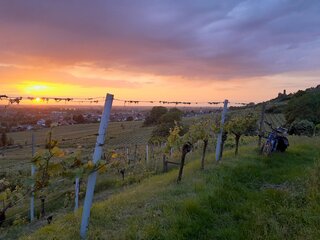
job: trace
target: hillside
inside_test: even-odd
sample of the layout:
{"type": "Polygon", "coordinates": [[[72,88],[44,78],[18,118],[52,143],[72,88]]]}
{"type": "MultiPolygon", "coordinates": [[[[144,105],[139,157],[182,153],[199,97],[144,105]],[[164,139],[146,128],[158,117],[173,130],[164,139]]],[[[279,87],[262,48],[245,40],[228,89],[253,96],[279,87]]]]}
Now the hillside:
{"type": "Polygon", "coordinates": [[[314,94],[319,94],[320,92],[320,85],[318,85],[318,86],[305,89],[306,90],[300,90],[294,93],[286,94],[285,92],[283,93],[279,93],[277,97],[268,101],[266,101],[267,106],[266,111],[268,113],[285,113],[286,109],[286,107],[290,101],[296,98],[299,98],[303,96],[311,96],[314,94]]]}
{"type": "MultiPolygon", "coordinates": [[[[130,187],[122,193],[115,194],[108,199],[94,205],[90,222],[89,239],[303,239],[320,239],[319,221],[320,211],[318,202],[320,198],[320,181],[319,177],[320,167],[320,138],[290,137],[291,145],[287,153],[275,153],[269,158],[258,156],[254,146],[243,147],[240,155],[236,159],[231,152],[227,152],[222,162],[218,165],[212,160],[214,156],[208,156],[206,171],[200,171],[198,158],[188,159],[188,163],[182,183],[176,185],[175,180],[177,174],[176,170],[144,180],[141,184],[130,187]]],[[[69,214],[59,219],[55,220],[53,224],[41,229],[31,236],[21,239],[79,239],[80,210],[76,215],[69,214]]]]}

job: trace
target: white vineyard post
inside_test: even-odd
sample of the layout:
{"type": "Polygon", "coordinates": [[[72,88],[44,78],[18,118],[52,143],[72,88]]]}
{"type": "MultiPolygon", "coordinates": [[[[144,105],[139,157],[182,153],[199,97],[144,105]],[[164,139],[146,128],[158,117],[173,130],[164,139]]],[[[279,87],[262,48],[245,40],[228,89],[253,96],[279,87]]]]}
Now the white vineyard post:
{"type": "Polygon", "coordinates": [[[224,103],[224,107],[222,112],[221,121],[220,133],[218,135],[216,149],[216,161],[220,161],[221,152],[222,142],[222,138],[224,127],[225,119],[227,111],[228,104],[228,100],[225,100],[224,103]]]}
{"type": "MultiPolygon", "coordinates": [[[[31,185],[31,189],[32,193],[31,191],[30,204],[30,221],[33,222],[34,220],[34,184],[31,185]]],[[[35,136],[33,131],[32,136],[32,158],[34,157],[35,153],[35,136]]],[[[35,166],[32,162],[31,169],[31,176],[32,178],[35,174],[35,166]]]]}
{"type": "Polygon", "coordinates": [[[147,143],[146,148],[146,164],[148,164],[149,160],[149,146],[147,143]]]}
{"type": "MultiPolygon", "coordinates": [[[[112,106],[113,99],[113,95],[107,94],[105,102],[104,109],[101,120],[96,144],[93,156],[93,163],[95,164],[101,159],[102,153],[102,149],[105,142],[106,131],[108,127],[109,120],[112,106]]],[[[94,192],[95,185],[98,172],[95,171],[89,175],[88,179],[86,192],[83,210],[82,214],[82,218],[80,231],[80,235],[82,239],[86,238],[89,222],[90,216],[90,212],[92,204],[94,192]]]]}
{"type": "Polygon", "coordinates": [[[80,178],[78,177],[76,177],[75,182],[75,203],[74,212],[76,212],[79,207],[79,190],[80,178]]]}

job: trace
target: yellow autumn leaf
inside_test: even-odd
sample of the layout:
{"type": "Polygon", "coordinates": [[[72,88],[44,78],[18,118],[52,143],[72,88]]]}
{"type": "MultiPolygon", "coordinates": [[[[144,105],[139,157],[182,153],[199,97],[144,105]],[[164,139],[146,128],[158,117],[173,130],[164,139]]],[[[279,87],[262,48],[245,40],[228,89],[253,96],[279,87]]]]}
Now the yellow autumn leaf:
{"type": "Polygon", "coordinates": [[[58,147],[54,147],[51,151],[54,156],[59,157],[63,157],[64,156],[64,152],[59,148],[58,147]]]}
{"type": "Polygon", "coordinates": [[[107,168],[106,164],[102,164],[104,165],[99,166],[98,171],[99,173],[103,173],[106,172],[107,168]]]}
{"type": "Polygon", "coordinates": [[[91,170],[93,169],[95,165],[94,165],[93,161],[89,160],[91,161],[88,161],[88,163],[84,165],[84,168],[91,170]]]}
{"type": "Polygon", "coordinates": [[[118,157],[118,154],[116,153],[112,153],[112,157],[111,155],[112,159],[114,159],[118,157]]]}

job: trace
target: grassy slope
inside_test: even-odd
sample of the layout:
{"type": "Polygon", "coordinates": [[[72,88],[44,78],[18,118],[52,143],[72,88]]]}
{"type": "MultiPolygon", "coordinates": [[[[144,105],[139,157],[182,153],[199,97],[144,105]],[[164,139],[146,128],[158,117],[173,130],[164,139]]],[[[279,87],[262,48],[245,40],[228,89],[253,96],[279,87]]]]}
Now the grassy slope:
{"type": "MultiPolygon", "coordinates": [[[[320,164],[315,161],[320,159],[320,139],[299,138],[298,140],[291,139],[292,145],[286,154],[275,154],[270,158],[258,157],[253,147],[241,148],[239,158],[234,158],[231,152],[227,153],[221,164],[207,164],[207,168],[203,172],[199,170],[199,160],[188,163],[182,184],[175,184],[176,171],[171,172],[145,180],[142,184],[132,187],[121,193],[114,195],[110,199],[94,205],[90,222],[89,239],[320,239],[320,207],[318,203],[320,194],[320,164]]],[[[80,213],[67,215],[53,224],[42,229],[25,239],[78,239],[80,217],[80,213]]]]}

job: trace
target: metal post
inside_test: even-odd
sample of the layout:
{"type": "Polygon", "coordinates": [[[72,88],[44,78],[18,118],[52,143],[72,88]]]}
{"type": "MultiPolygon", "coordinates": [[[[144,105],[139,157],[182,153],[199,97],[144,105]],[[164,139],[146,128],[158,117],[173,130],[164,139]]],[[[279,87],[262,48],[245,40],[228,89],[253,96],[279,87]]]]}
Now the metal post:
{"type": "Polygon", "coordinates": [[[222,136],[224,128],[224,124],[227,111],[228,104],[228,100],[225,100],[224,103],[224,107],[222,113],[221,121],[220,134],[219,132],[217,141],[216,150],[216,161],[220,161],[220,157],[222,140],[222,136]]]}
{"type": "Polygon", "coordinates": [[[74,212],[76,212],[79,206],[79,182],[80,178],[78,177],[76,177],[75,182],[75,203],[74,212]]]}
{"type": "MultiPolygon", "coordinates": [[[[99,131],[95,148],[93,156],[93,163],[96,164],[101,157],[102,153],[102,149],[105,142],[105,138],[106,132],[108,126],[112,105],[113,99],[113,95],[109,94],[107,94],[105,103],[104,110],[100,124],[99,131]]],[[[80,231],[80,235],[82,239],[85,239],[88,228],[90,215],[90,212],[92,204],[94,191],[97,175],[97,171],[95,171],[89,175],[88,180],[85,199],[84,204],[82,215],[82,219],[80,231]]]]}
{"type": "MultiPolygon", "coordinates": [[[[34,184],[32,184],[31,187],[32,193],[31,191],[30,204],[30,221],[33,222],[34,220],[34,190],[33,192],[34,188],[34,184]]],[[[32,158],[34,157],[35,153],[35,136],[33,131],[32,136],[32,158]]],[[[35,166],[32,162],[31,169],[31,176],[32,178],[35,174],[35,166]]]]}

